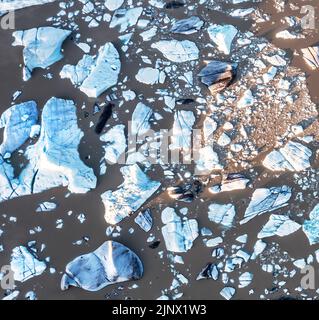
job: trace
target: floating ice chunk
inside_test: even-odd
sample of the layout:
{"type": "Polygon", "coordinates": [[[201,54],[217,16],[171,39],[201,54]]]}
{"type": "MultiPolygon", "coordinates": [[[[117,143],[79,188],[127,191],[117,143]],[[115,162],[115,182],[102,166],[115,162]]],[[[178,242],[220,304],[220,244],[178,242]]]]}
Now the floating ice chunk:
{"type": "Polygon", "coordinates": [[[130,27],[136,25],[137,22],[143,11],[143,7],[135,7],[137,8],[125,9],[120,9],[116,10],[113,16],[110,24],[110,28],[114,28],[118,26],[120,26],[120,33],[124,32],[125,31],[130,27]]]}
{"type": "Polygon", "coordinates": [[[192,111],[178,110],[180,111],[175,112],[173,130],[172,143],[170,146],[171,149],[180,149],[189,150],[191,147],[191,142],[192,128],[195,122],[195,117],[192,111]]]}
{"type": "Polygon", "coordinates": [[[215,247],[219,245],[223,242],[223,238],[219,237],[215,237],[217,238],[210,239],[206,242],[206,246],[209,247],[215,247]]]}
{"type": "Polygon", "coordinates": [[[131,250],[127,247],[117,242],[111,241],[107,241],[93,252],[77,257],[66,266],[65,274],[63,276],[61,280],[61,289],[66,290],[71,286],[78,287],[88,291],[97,291],[109,285],[110,285],[127,281],[140,279],[143,275],[143,266],[139,257],[131,250]]]}
{"type": "Polygon", "coordinates": [[[151,118],[153,114],[153,110],[149,107],[142,103],[138,103],[132,115],[132,119],[131,126],[130,134],[140,136],[142,136],[147,133],[150,129],[151,128],[150,123],[151,118]]]}
{"type": "Polygon", "coordinates": [[[101,197],[105,207],[105,219],[108,224],[116,224],[140,208],[157,190],[160,187],[161,183],[156,181],[152,181],[136,164],[130,166],[122,167],[121,171],[124,181],[122,185],[115,191],[110,190],[101,195],[101,197]]]}
{"type": "Polygon", "coordinates": [[[218,280],[219,274],[219,270],[217,266],[215,264],[209,263],[199,274],[196,279],[197,280],[205,279],[209,279],[218,280]]]}
{"type": "Polygon", "coordinates": [[[264,213],[273,211],[285,206],[286,206],[292,195],[292,189],[287,186],[278,187],[266,188],[257,189],[253,194],[252,199],[245,213],[244,218],[240,223],[241,224],[246,223],[252,219],[256,216],[264,213]]]}
{"type": "Polygon", "coordinates": [[[209,62],[207,66],[202,69],[198,75],[200,78],[202,83],[206,85],[209,89],[212,95],[214,95],[222,91],[231,84],[237,73],[237,64],[236,64],[214,60],[209,62]]]}
{"type": "Polygon", "coordinates": [[[213,186],[213,187],[208,190],[212,193],[227,192],[228,192],[236,190],[242,190],[246,188],[250,180],[245,177],[244,175],[236,173],[233,174],[223,175],[223,179],[220,185],[213,186]]]}
{"type": "MultiPolygon", "coordinates": [[[[30,101],[17,105],[15,105],[6,110],[1,116],[0,121],[0,128],[4,128],[3,141],[0,147],[0,158],[3,157],[7,153],[12,153],[16,150],[26,142],[30,135],[32,126],[36,124],[38,120],[38,115],[37,106],[34,101],[30,101]]],[[[2,162],[0,159],[0,163],[2,162]]]]}
{"type": "Polygon", "coordinates": [[[34,252],[23,246],[19,246],[12,249],[11,259],[10,263],[11,269],[14,273],[14,280],[18,281],[23,282],[35,276],[41,275],[45,271],[46,267],[45,262],[39,260],[34,252]]]}
{"type": "Polygon", "coordinates": [[[195,160],[196,164],[196,169],[195,174],[198,175],[209,174],[214,170],[220,170],[224,167],[219,163],[219,159],[218,154],[214,151],[212,146],[207,146],[198,150],[198,159],[195,160]]]}
{"type": "Polygon", "coordinates": [[[57,204],[53,202],[42,202],[42,204],[41,202],[36,210],[36,212],[47,212],[55,210],[57,208],[57,204]]]}
{"type": "Polygon", "coordinates": [[[40,68],[45,69],[63,58],[63,54],[61,52],[61,47],[64,41],[71,33],[71,31],[50,27],[40,27],[39,29],[35,28],[23,31],[17,31],[13,33],[15,40],[12,46],[24,46],[23,55],[25,67],[24,72],[24,80],[27,81],[31,76],[32,71],[36,68],[40,68]]]}
{"type": "Polygon", "coordinates": [[[105,153],[104,157],[107,161],[108,163],[112,164],[116,164],[123,154],[125,153],[127,145],[126,141],[125,130],[125,126],[123,125],[117,125],[113,127],[107,132],[108,133],[103,134],[100,138],[101,141],[105,143],[103,146],[105,153]]]}
{"type": "Polygon", "coordinates": [[[257,240],[254,246],[254,249],[253,254],[252,254],[250,259],[253,260],[254,260],[264,251],[267,246],[267,244],[261,240],[257,240]]]}
{"type": "Polygon", "coordinates": [[[105,0],[105,5],[108,10],[113,11],[114,11],[118,9],[123,5],[124,1],[125,0],[105,0]]]}
{"type": "Polygon", "coordinates": [[[236,214],[235,208],[234,205],[230,204],[223,205],[217,204],[211,204],[209,207],[208,217],[210,221],[223,225],[223,226],[228,228],[232,227],[234,218],[236,214]]]}
{"type": "Polygon", "coordinates": [[[251,283],[253,279],[253,274],[249,272],[246,272],[240,275],[238,281],[239,279],[239,286],[237,287],[242,288],[249,286],[251,283]]]}
{"type": "Polygon", "coordinates": [[[191,34],[196,32],[201,29],[204,24],[204,23],[199,17],[193,16],[192,17],[185,19],[180,20],[175,23],[174,24],[171,29],[172,34],[173,33],[186,34],[191,34]]]}
{"type": "Polygon", "coordinates": [[[307,237],[311,246],[312,245],[319,243],[319,204],[314,207],[314,209],[310,212],[309,216],[309,220],[304,221],[303,228],[303,230],[307,237]]]}
{"type": "Polygon", "coordinates": [[[133,220],[146,232],[148,232],[150,231],[152,227],[153,221],[150,208],[144,211],[139,213],[137,217],[133,220]]]}
{"type": "Polygon", "coordinates": [[[270,217],[268,222],[263,226],[262,230],[258,233],[257,237],[260,239],[268,237],[271,237],[275,235],[282,237],[286,236],[295,232],[301,228],[301,225],[293,221],[286,216],[282,215],[280,215],[272,214],[270,217]]]}
{"type": "Polygon", "coordinates": [[[255,100],[251,91],[252,90],[246,90],[238,101],[237,103],[237,107],[240,108],[245,108],[253,105],[255,101],[255,100]]]}
{"type": "Polygon", "coordinates": [[[317,47],[310,47],[302,49],[301,50],[303,57],[306,62],[310,67],[310,68],[314,70],[319,69],[319,46],[315,46],[317,47]]]}
{"type": "Polygon", "coordinates": [[[234,39],[238,32],[238,31],[234,26],[230,25],[213,25],[207,28],[207,30],[211,39],[215,44],[220,52],[222,52],[227,55],[229,55],[231,51],[231,49],[232,43],[234,39]]]}
{"type": "Polygon", "coordinates": [[[177,215],[174,209],[169,207],[162,211],[162,222],[166,225],[162,227],[162,232],[165,242],[167,250],[173,252],[186,252],[192,248],[194,240],[199,236],[198,222],[194,219],[188,219],[184,217],[183,219],[177,215]]]}
{"type": "Polygon", "coordinates": [[[220,291],[220,295],[227,300],[230,300],[234,295],[236,291],[234,288],[230,287],[226,287],[224,288],[220,291]]]}
{"type": "Polygon", "coordinates": [[[36,5],[40,5],[53,2],[57,0],[0,0],[0,11],[10,11],[32,6],[36,5]]]}
{"type": "Polygon", "coordinates": [[[99,49],[97,57],[86,55],[85,54],[76,66],[68,65],[64,66],[60,74],[62,79],[69,78],[74,85],[76,86],[89,97],[97,98],[99,96],[109,88],[117,84],[118,79],[121,68],[121,64],[119,54],[118,52],[112,43],[108,42],[99,49]]]}
{"type": "Polygon", "coordinates": [[[180,63],[199,59],[199,50],[194,42],[187,40],[180,41],[176,40],[162,40],[152,44],[151,47],[158,50],[163,54],[165,58],[173,62],[180,63]]]}
{"type": "Polygon", "coordinates": [[[311,166],[310,159],[312,155],[312,151],[310,149],[299,143],[291,141],[289,141],[284,147],[278,150],[273,151],[267,155],[262,164],[267,168],[273,171],[297,171],[297,172],[305,170],[311,166]]]}
{"type": "Polygon", "coordinates": [[[30,162],[20,175],[20,184],[16,191],[17,195],[28,195],[34,193],[38,193],[51,188],[61,186],[67,186],[71,192],[78,193],[85,193],[96,187],[96,178],[92,169],[87,167],[81,160],[79,155],[78,148],[80,141],[83,136],[83,132],[78,127],[77,123],[76,108],[73,101],[54,98],[51,98],[44,107],[42,114],[42,119],[41,134],[37,143],[29,147],[26,152],[27,157],[30,162]]]}
{"type": "Polygon", "coordinates": [[[137,75],[136,76],[136,80],[137,80],[142,83],[151,85],[159,83],[160,79],[160,71],[157,69],[147,67],[139,70],[137,75]]]}

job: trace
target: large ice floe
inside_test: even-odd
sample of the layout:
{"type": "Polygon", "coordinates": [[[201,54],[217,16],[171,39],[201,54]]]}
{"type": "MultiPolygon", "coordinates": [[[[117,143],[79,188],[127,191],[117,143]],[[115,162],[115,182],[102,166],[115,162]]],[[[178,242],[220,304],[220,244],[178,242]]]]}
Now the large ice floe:
{"type": "Polygon", "coordinates": [[[238,32],[238,30],[232,25],[211,25],[207,30],[211,39],[214,43],[217,46],[218,50],[227,55],[229,55],[231,51],[231,49],[232,43],[234,39],[238,32]]]}
{"type": "Polygon", "coordinates": [[[23,79],[26,81],[30,79],[32,71],[36,68],[40,68],[45,69],[63,58],[63,54],[61,52],[62,45],[65,40],[71,33],[71,31],[50,27],[41,27],[22,31],[17,31],[13,33],[15,40],[12,46],[24,46],[23,53],[24,64],[23,79]]]}
{"type": "Polygon", "coordinates": [[[143,11],[143,7],[135,7],[137,8],[125,9],[120,9],[116,10],[113,16],[110,24],[110,28],[120,27],[119,28],[121,33],[126,31],[129,27],[134,26],[137,22],[143,11]]]}
{"type": "Polygon", "coordinates": [[[61,280],[61,289],[65,290],[72,286],[81,288],[88,291],[97,291],[109,285],[110,285],[127,281],[140,279],[143,275],[143,266],[140,259],[132,250],[118,242],[111,241],[107,241],[93,252],[77,257],[66,266],[65,273],[61,280]]]}
{"type": "Polygon", "coordinates": [[[86,166],[80,158],[78,147],[83,136],[83,132],[79,128],[77,123],[76,108],[73,101],[55,98],[51,98],[46,104],[43,109],[42,115],[41,132],[40,136],[36,144],[29,147],[26,152],[29,163],[22,172],[19,178],[20,183],[18,187],[15,191],[17,195],[26,195],[34,193],[38,193],[51,188],[61,186],[67,186],[71,192],[78,193],[85,193],[96,187],[97,180],[92,169],[86,166]]]}
{"type": "Polygon", "coordinates": [[[311,150],[300,143],[289,141],[282,149],[272,151],[271,153],[267,155],[262,164],[267,168],[273,171],[303,171],[311,166],[310,161],[312,154],[311,150]]]}
{"type": "Polygon", "coordinates": [[[2,144],[0,146],[0,202],[7,200],[14,196],[14,189],[16,188],[17,182],[14,178],[14,170],[11,164],[6,162],[6,159],[11,157],[11,153],[15,151],[25,143],[29,137],[33,126],[38,122],[38,114],[36,102],[30,101],[16,105],[15,105],[6,110],[1,116],[0,121],[0,128],[4,128],[2,144]]]}
{"type": "Polygon", "coordinates": [[[117,50],[112,43],[108,42],[99,49],[97,56],[84,55],[83,57],[76,66],[68,65],[64,66],[60,74],[62,79],[69,78],[71,82],[89,97],[97,98],[104,92],[111,87],[117,84],[118,79],[121,68],[120,56],[117,50]]]}
{"type": "Polygon", "coordinates": [[[319,243],[319,204],[315,206],[315,208],[310,212],[309,216],[309,220],[305,220],[303,224],[303,230],[307,237],[311,246],[312,245],[319,243]]]}
{"type": "Polygon", "coordinates": [[[301,228],[301,225],[291,220],[288,216],[282,215],[272,214],[270,217],[268,222],[263,226],[262,230],[258,233],[257,237],[260,239],[277,235],[281,237],[283,237],[291,234],[295,232],[301,228]]]}
{"type": "Polygon", "coordinates": [[[46,267],[46,263],[39,260],[36,254],[33,250],[33,248],[29,248],[22,246],[17,246],[12,251],[10,265],[12,270],[14,274],[14,280],[18,281],[23,282],[35,276],[41,275],[45,271],[46,267]]]}
{"type": "Polygon", "coordinates": [[[36,5],[40,5],[53,2],[57,0],[0,0],[0,11],[4,11],[15,10],[36,5]]]}
{"type": "Polygon", "coordinates": [[[245,212],[244,219],[239,222],[242,224],[248,222],[256,216],[264,213],[273,211],[286,206],[292,195],[292,189],[287,186],[278,187],[266,188],[257,189],[253,194],[251,201],[248,207],[245,212]]]}
{"type": "Polygon", "coordinates": [[[165,58],[173,62],[180,63],[199,59],[199,50],[194,42],[187,40],[177,41],[179,40],[162,40],[152,44],[151,47],[158,50],[163,54],[165,58]]]}
{"type": "Polygon", "coordinates": [[[165,224],[162,228],[162,232],[166,247],[168,251],[175,252],[179,253],[186,252],[192,248],[194,240],[198,237],[199,234],[197,221],[194,219],[187,219],[185,216],[183,219],[179,216],[178,216],[173,208],[167,207],[169,208],[164,209],[161,216],[162,222],[165,224]]]}
{"type": "Polygon", "coordinates": [[[209,207],[208,217],[210,221],[214,222],[228,228],[232,227],[234,218],[235,218],[236,213],[234,205],[230,204],[223,205],[219,204],[211,204],[209,207]]]}
{"type": "Polygon", "coordinates": [[[157,191],[161,184],[160,182],[152,181],[140,168],[137,164],[133,165],[127,166],[121,168],[121,172],[124,180],[123,184],[115,191],[109,190],[102,194],[101,197],[105,207],[105,219],[107,223],[116,224],[136,211],[157,191]]]}

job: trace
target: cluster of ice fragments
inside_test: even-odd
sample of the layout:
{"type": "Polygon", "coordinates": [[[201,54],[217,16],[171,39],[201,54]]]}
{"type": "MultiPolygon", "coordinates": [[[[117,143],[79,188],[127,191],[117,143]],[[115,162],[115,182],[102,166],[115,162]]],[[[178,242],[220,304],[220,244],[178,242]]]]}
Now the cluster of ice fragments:
{"type": "MultiPolygon", "coordinates": [[[[125,82],[118,84],[122,65],[118,48],[124,53],[133,48],[131,39],[136,27],[144,31],[139,34],[145,43],[156,37],[149,47],[157,60],[155,64],[144,52],[141,60],[145,65],[134,76],[138,82],[152,86],[166,83],[167,89],[159,89],[155,94],[162,97],[139,101],[131,115],[132,124],[131,133],[144,139],[155,118],[160,119],[151,105],[159,101],[165,101],[165,112],[174,114],[173,135],[169,149],[189,151],[192,147],[191,135],[200,115],[204,115],[203,134],[205,141],[197,159],[194,174],[209,176],[214,171],[222,172],[233,159],[237,160],[236,167],[248,168],[248,161],[258,157],[258,149],[274,145],[277,137],[272,137],[270,133],[274,131],[269,116],[269,109],[280,111],[270,115],[282,119],[288,114],[293,125],[318,115],[308,96],[303,75],[289,66],[285,53],[248,32],[242,33],[233,25],[206,24],[202,17],[192,16],[179,20],[159,17],[158,22],[146,20],[144,7],[124,7],[124,0],[107,0],[100,4],[82,0],[84,20],[90,28],[98,27],[101,21],[109,23],[109,27],[120,33],[119,39],[124,45],[120,48],[109,42],[99,48],[95,55],[88,55],[92,48],[86,43],[76,43],[86,53],[76,65],[65,65],[60,72],[61,78],[67,78],[90,98],[97,98],[114,86],[127,89],[125,82]],[[169,28],[172,38],[164,37],[158,38],[163,23],[169,21],[169,28]],[[205,34],[207,41],[191,41],[193,33],[200,38],[205,34]],[[210,52],[204,62],[201,51],[208,48],[210,52]],[[97,15],[101,7],[110,13],[97,15]],[[293,115],[301,104],[305,108],[293,115]],[[196,100],[184,98],[188,96],[198,96],[196,100]],[[209,88],[200,86],[200,82],[209,88]]],[[[92,170],[81,161],[78,149],[83,134],[77,123],[76,108],[73,101],[53,98],[44,106],[39,125],[37,105],[32,101],[12,106],[0,118],[0,128],[4,128],[3,142],[0,147],[0,201],[43,191],[57,186],[67,186],[72,193],[84,193],[96,187],[97,180],[92,170]],[[29,138],[37,138],[37,142],[24,152],[28,162],[17,178],[10,162],[11,155],[24,145],[29,138]]],[[[261,239],[277,236],[284,238],[302,228],[311,245],[318,243],[318,205],[314,208],[302,225],[296,222],[287,214],[271,214],[268,221],[259,231],[253,252],[246,252],[241,248],[247,243],[247,235],[240,236],[235,240],[242,245],[232,247],[232,255],[226,255],[225,232],[237,225],[238,208],[232,203],[221,204],[214,201],[208,208],[208,219],[224,228],[221,236],[213,234],[207,227],[200,230],[197,220],[189,217],[178,215],[175,208],[168,207],[162,211],[162,233],[167,251],[174,253],[188,253],[201,232],[206,246],[212,248],[212,257],[224,262],[209,263],[200,273],[197,279],[221,280],[225,286],[219,293],[229,301],[235,294],[234,282],[229,274],[251,260],[261,257],[268,244],[261,239]]],[[[134,252],[117,242],[107,241],[94,252],[78,257],[68,264],[61,282],[62,290],[74,285],[89,291],[95,291],[114,283],[142,278],[143,265],[134,252]]],[[[150,209],[138,212],[159,189],[162,181],[153,181],[139,164],[144,155],[135,153],[121,170],[124,182],[114,191],[108,190],[101,195],[105,208],[105,221],[113,226],[137,211],[135,222],[146,232],[150,232],[153,222],[150,209]]],[[[57,22],[54,27],[43,27],[14,32],[15,44],[23,46],[24,80],[28,80],[35,68],[46,68],[63,58],[61,46],[71,32],[62,28],[57,22]]],[[[282,123],[285,137],[276,149],[268,152],[263,162],[264,167],[275,172],[287,171],[301,173],[311,169],[311,159],[314,155],[310,146],[304,146],[311,140],[295,136],[296,130],[290,133],[286,124],[282,123]]],[[[288,186],[255,189],[240,225],[259,215],[284,208],[293,197],[293,189],[288,186]]],[[[45,271],[47,265],[39,260],[32,249],[20,246],[13,250],[11,264],[16,280],[24,281],[45,271]]],[[[126,125],[117,123],[99,137],[104,151],[104,160],[109,164],[116,163],[126,152],[128,142],[125,136],[126,125]]],[[[245,190],[253,180],[240,173],[223,174],[221,182],[208,187],[211,196],[245,190]]],[[[223,9],[224,4],[239,4],[247,1],[235,0],[207,2],[207,7],[240,18],[257,17],[264,20],[259,11],[252,8],[238,9],[223,9]]],[[[188,203],[195,200],[201,191],[198,185],[187,184],[167,189],[172,199],[188,203]]],[[[8,1],[0,0],[0,10],[18,9],[29,6],[53,2],[53,0],[8,1]]],[[[301,50],[304,59],[313,70],[319,69],[318,46],[301,50]]],[[[186,3],[175,1],[167,3],[158,0],[149,2],[151,10],[166,9],[185,7],[186,3]]],[[[252,284],[253,274],[249,272],[240,272],[238,289],[252,284]]],[[[189,281],[179,273],[172,285],[172,291],[189,281]]],[[[37,210],[44,212],[56,208],[55,203],[43,202],[37,210]]],[[[272,272],[279,267],[272,262],[261,265],[263,271],[272,272]]],[[[66,15],[73,4],[61,4],[60,16],[66,15]]],[[[137,99],[135,92],[126,90],[124,101],[137,99]]],[[[276,35],[283,38],[295,37],[288,30],[276,35]]],[[[77,14],[69,13],[72,30],[76,29],[74,19],[77,14]]],[[[165,175],[170,176],[176,168],[164,167],[165,175]]],[[[306,261],[294,260],[294,266],[304,266],[306,261]]],[[[174,255],[174,262],[182,263],[183,259],[174,255]]],[[[193,174],[181,172],[185,179],[193,174]]],[[[176,292],[173,298],[181,298],[176,292]]]]}

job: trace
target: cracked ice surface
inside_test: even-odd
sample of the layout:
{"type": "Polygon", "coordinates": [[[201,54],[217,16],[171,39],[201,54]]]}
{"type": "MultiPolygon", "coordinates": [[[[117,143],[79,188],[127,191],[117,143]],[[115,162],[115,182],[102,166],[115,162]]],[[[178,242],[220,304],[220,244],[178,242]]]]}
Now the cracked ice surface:
{"type": "Polygon", "coordinates": [[[121,33],[125,31],[130,27],[135,25],[143,11],[143,7],[136,7],[138,8],[124,9],[120,9],[116,10],[114,14],[110,24],[110,28],[120,27],[120,31],[121,33]]]}
{"type": "Polygon", "coordinates": [[[79,144],[83,136],[83,132],[78,128],[76,112],[76,108],[73,101],[55,98],[51,98],[44,107],[42,114],[42,122],[41,133],[38,142],[27,149],[26,154],[30,162],[22,172],[19,178],[20,184],[16,192],[18,195],[26,195],[34,193],[38,193],[51,188],[61,186],[67,186],[71,192],[78,193],[85,193],[96,187],[96,178],[92,169],[88,167],[81,161],[78,150],[79,144]]]}
{"type": "Polygon", "coordinates": [[[168,251],[180,253],[182,252],[186,252],[192,248],[194,240],[199,236],[198,227],[198,222],[194,219],[188,219],[184,217],[183,219],[177,215],[174,209],[167,207],[162,213],[162,222],[166,225],[162,227],[162,231],[163,237],[165,241],[166,247],[168,251]]]}
{"type": "Polygon", "coordinates": [[[310,149],[299,143],[290,141],[282,149],[272,151],[269,155],[268,154],[262,164],[267,168],[274,171],[287,171],[285,170],[294,171],[303,171],[311,166],[310,159],[312,155],[312,151],[310,149]]]}
{"type": "Polygon", "coordinates": [[[234,205],[230,204],[223,205],[217,204],[212,204],[209,206],[209,210],[208,214],[209,220],[222,225],[228,228],[232,227],[233,221],[236,214],[235,208],[234,205]]]}
{"type": "Polygon", "coordinates": [[[271,237],[275,235],[282,237],[286,236],[295,232],[301,228],[301,225],[293,221],[286,216],[282,215],[272,214],[269,219],[269,221],[265,224],[260,232],[259,232],[257,237],[260,239],[268,237],[271,237]]]}
{"type": "Polygon", "coordinates": [[[15,40],[12,46],[24,46],[23,55],[24,63],[25,65],[23,78],[25,82],[30,79],[33,69],[38,68],[45,69],[63,58],[63,54],[61,52],[61,47],[64,41],[71,33],[71,31],[50,27],[41,27],[39,28],[35,28],[23,31],[17,31],[13,33],[15,40]]]}
{"type": "Polygon", "coordinates": [[[244,218],[240,223],[242,224],[246,223],[252,219],[256,216],[264,213],[276,210],[282,207],[286,206],[292,195],[292,189],[287,186],[278,187],[266,188],[257,189],[253,194],[251,201],[245,213],[244,218]]]}
{"type": "Polygon", "coordinates": [[[53,2],[57,0],[0,0],[0,10],[3,11],[15,10],[36,5],[40,5],[53,2]]]}
{"type": "Polygon", "coordinates": [[[319,204],[315,206],[315,208],[310,212],[309,216],[309,220],[306,220],[303,225],[303,230],[307,237],[311,246],[312,245],[319,243],[319,204]]]}
{"type": "Polygon", "coordinates": [[[97,98],[104,92],[111,87],[117,84],[118,79],[121,68],[121,64],[119,54],[118,52],[112,43],[109,42],[102,46],[99,50],[97,57],[95,59],[93,56],[85,55],[83,57],[76,66],[68,65],[64,66],[60,74],[62,79],[69,78],[74,86],[78,86],[81,91],[85,93],[88,97],[97,98]]]}
{"type": "Polygon", "coordinates": [[[105,207],[105,219],[108,224],[117,224],[132,213],[139,209],[158,189],[162,183],[156,181],[152,181],[140,168],[137,164],[134,165],[126,166],[121,168],[121,172],[124,180],[123,184],[115,191],[109,190],[102,194],[101,197],[105,207]]]}
{"type": "Polygon", "coordinates": [[[180,63],[199,59],[199,50],[194,42],[187,40],[180,41],[176,40],[162,40],[152,44],[151,47],[157,49],[163,54],[165,58],[173,62],[180,63]]]}
{"type": "Polygon", "coordinates": [[[0,119],[0,128],[4,128],[3,141],[0,147],[0,202],[9,199],[13,194],[15,186],[18,182],[14,180],[14,170],[11,164],[4,161],[8,154],[9,158],[13,152],[23,145],[29,137],[32,129],[32,126],[36,124],[38,119],[38,114],[36,102],[31,101],[12,106],[3,113],[0,119]]]}
{"type": "Polygon", "coordinates": [[[90,253],[77,257],[66,266],[66,270],[61,280],[61,286],[62,290],[66,290],[71,286],[78,287],[88,291],[97,291],[109,285],[132,280],[137,280],[141,278],[143,274],[143,266],[139,257],[131,250],[127,247],[117,242],[111,241],[107,241],[94,251],[90,253]]]}
{"type": "Polygon", "coordinates": [[[11,261],[10,263],[11,269],[14,273],[14,279],[17,281],[23,282],[35,276],[41,275],[46,269],[46,264],[42,261],[38,260],[37,255],[29,249],[23,246],[18,246],[13,249],[11,256],[11,261]]]}

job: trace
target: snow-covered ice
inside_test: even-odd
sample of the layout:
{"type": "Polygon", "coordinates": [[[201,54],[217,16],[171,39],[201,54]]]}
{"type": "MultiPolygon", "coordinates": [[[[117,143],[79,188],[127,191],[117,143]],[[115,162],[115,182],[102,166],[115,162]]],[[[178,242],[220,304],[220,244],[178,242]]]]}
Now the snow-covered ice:
{"type": "Polygon", "coordinates": [[[108,224],[116,224],[136,211],[157,191],[161,184],[161,183],[150,179],[140,168],[137,164],[134,165],[126,166],[121,168],[121,174],[122,172],[124,183],[115,191],[108,190],[101,195],[105,208],[105,219],[108,224]]]}
{"type": "Polygon", "coordinates": [[[208,216],[209,220],[216,223],[228,228],[232,227],[234,218],[235,218],[236,213],[234,205],[230,204],[220,205],[222,204],[214,204],[216,203],[209,205],[209,209],[208,216]]]}
{"type": "Polygon", "coordinates": [[[61,52],[61,48],[64,41],[71,33],[71,31],[50,27],[41,27],[22,31],[17,31],[13,33],[15,40],[12,46],[24,46],[23,57],[25,66],[23,74],[24,74],[23,79],[26,81],[30,79],[32,71],[36,68],[40,68],[45,69],[63,58],[63,54],[61,52]]]}
{"type": "Polygon", "coordinates": [[[96,98],[98,97],[108,89],[117,84],[121,68],[121,64],[119,54],[117,50],[112,43],[108,42],[99,49],[97,56],[84,55],[83,57],[76,66],[68,65],[64,66],[60,74],[62,79],[67,78],[71,80],[72,84],[76,86],[89,97],[96,98]]]}
{"type": "Polygon", "coordinates": [[[179,253],[186,252],[192,248],[194,240],[199,236],[198,222],[194,219],[187,219],[185,216],[183,219],[179,216],[178,216],[173,208],[167,207],[169,208],[164,209],[161,216],[164,225],[162,228],[162,232],[166,247],[168,251],[179,253]]]}

